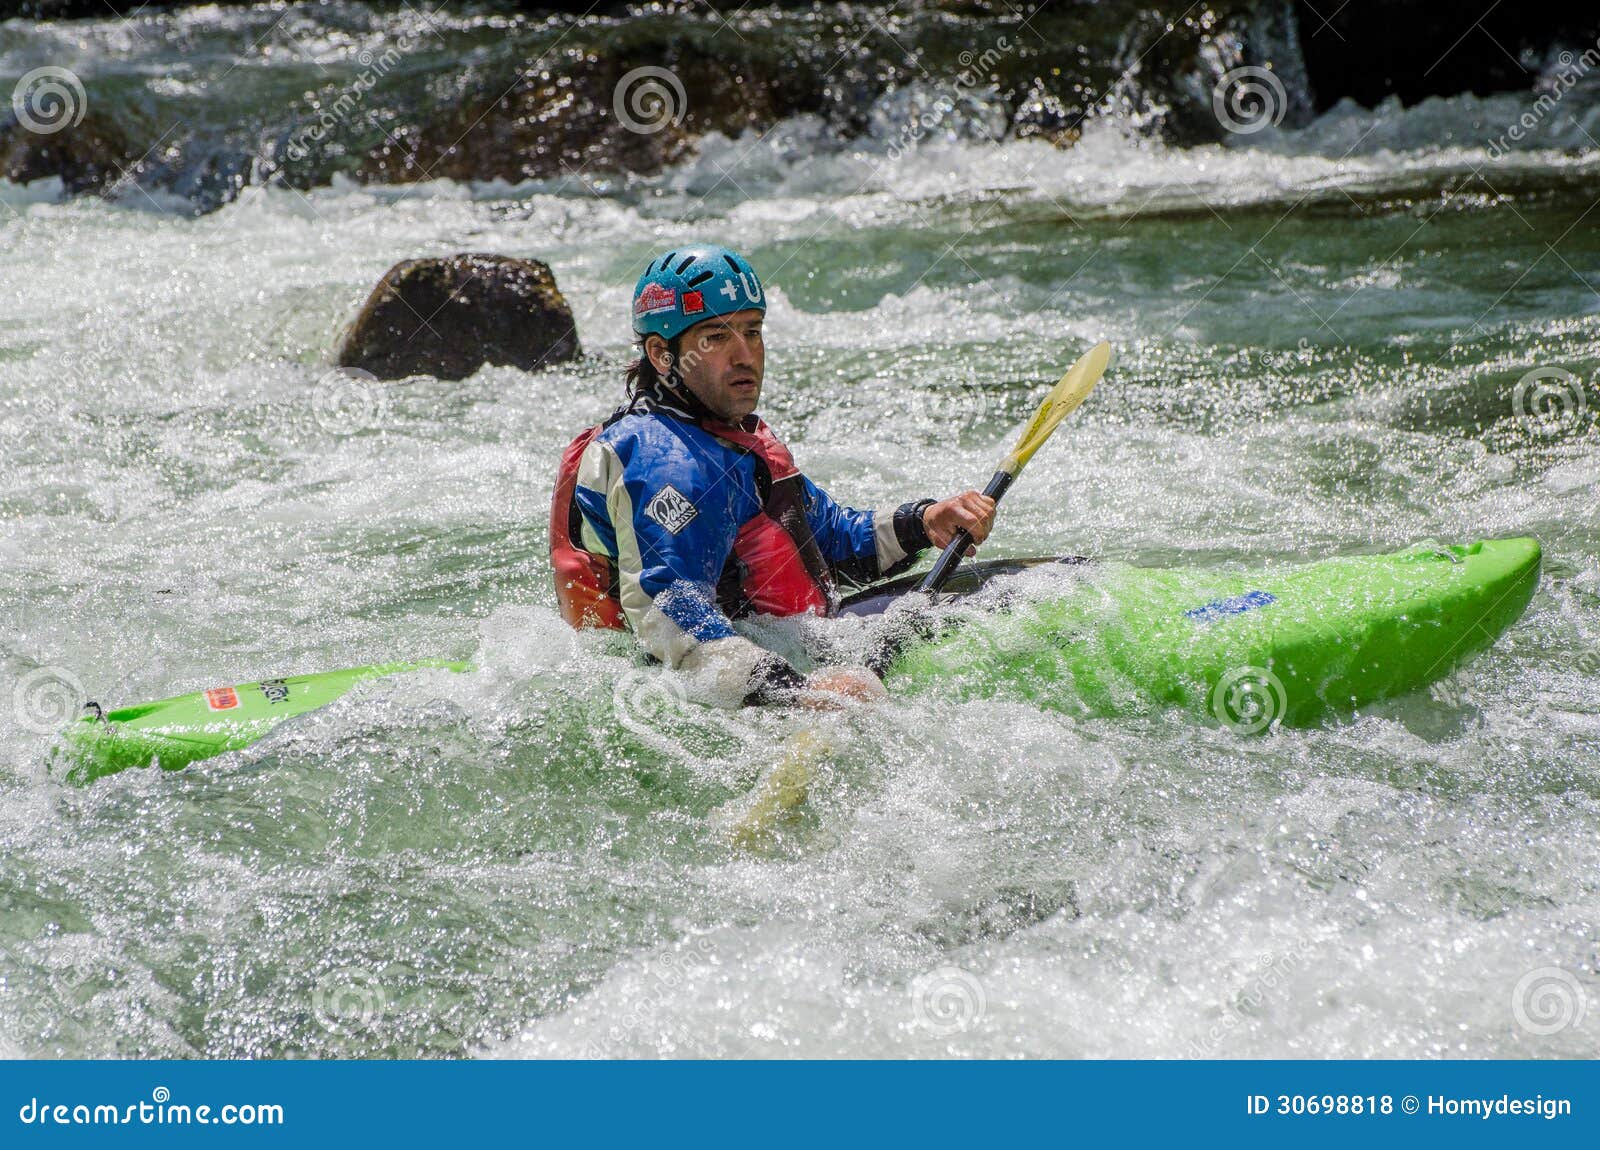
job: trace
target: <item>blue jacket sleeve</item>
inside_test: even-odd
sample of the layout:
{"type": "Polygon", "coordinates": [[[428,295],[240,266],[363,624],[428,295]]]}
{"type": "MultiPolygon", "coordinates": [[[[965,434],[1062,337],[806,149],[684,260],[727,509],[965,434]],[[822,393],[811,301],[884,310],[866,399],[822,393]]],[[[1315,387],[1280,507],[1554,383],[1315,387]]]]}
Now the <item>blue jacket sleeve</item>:
{"type": "Polygon", "coordinates": [[[739,525],[759,510],[752,473],[701,457],[681,438],[645,426],[596,439],[581,460],[576,491],[580,509],[596,542],[610,550],[616,561],[619,593],[628,622],[646,650],[670,666],[696,675],[706,671],[729,702],[767,702],[804,683],[802,677],[784,660],[737,634],[717,602],[717,585],[734,545],[739,525]]]}
{"type": "Polygon", "coordinates": [[[873,510],[856,510],[840,504],[808,478],[801,476],[807,520],[813,535],[825,559],[834,564],[875,556],[878,552],[873,510]]]}
{"type": "Polygon", "coordinates": [[[856,510],[837,503],[830,495],[802,475],[803,492],[807,518],[818,547],[838,578],[860,584],[905,570],[929,543],[922,521],[922,512],[932,499],[908,503],[892,510],[856,510]]]}
{"type": "Polygon", "coordinates": [[[716,583],[733,547],[737,526],[726,485],[708,482],[701,462],[682,453],[646,460],[642,452],[625,461],[613,499],[623,504],[612,510],[628,515],[631,540],[619,539],[619,563],[624,580],[632,576],[640,593],[697,644],[733,636],[732,625],[717,605],[716,583]]]}

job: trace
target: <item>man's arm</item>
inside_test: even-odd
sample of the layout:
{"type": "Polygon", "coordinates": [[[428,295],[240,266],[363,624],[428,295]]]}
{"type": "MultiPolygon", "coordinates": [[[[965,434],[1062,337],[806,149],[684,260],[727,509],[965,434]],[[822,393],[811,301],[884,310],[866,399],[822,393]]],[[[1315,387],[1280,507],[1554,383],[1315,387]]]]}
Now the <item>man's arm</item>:
{"type": "Polygon", "coordinates": [[[820,550],[839,578],[859,585],[903,571],[930,542],[923,520],[923,513],[934,501],[929,499],[908,503],[890,511],[855,510],[839,503],[804,476],[800,477],[807,521],[820,550]]]}
{"type": "Polygon", "coordinates": [[[612,445],[599,439],[588,446],[578,468],[576,499],[585,521],[585,545],[599,545],[615,558],[621,603],[631,628],[645,649],[670,667],[703,680],[707,696],[725,704],[768,702],[804,686],[804,678],[785,660],[737,634],[717,602],[716,583],[731,552],[738,525],[706,499],[710,487],[697,464],[680,453],[653,453],[652,466],[645,466],[642,453],[629,452],[626,461],[612,445]]]}
{"type": "Polygon", "coordinates": [[[902,505],[891,511],[859,511],[840,505],[828,494],[803,477],[808,522],[822,552],[840,577],[861,585],[906,570],[922,550],[930,546],[943,548],[960,530],[970,531],[976,544],[985,541],[992,526],[995,501],[974,490],[940,501],[926,499],[902,505]]]}

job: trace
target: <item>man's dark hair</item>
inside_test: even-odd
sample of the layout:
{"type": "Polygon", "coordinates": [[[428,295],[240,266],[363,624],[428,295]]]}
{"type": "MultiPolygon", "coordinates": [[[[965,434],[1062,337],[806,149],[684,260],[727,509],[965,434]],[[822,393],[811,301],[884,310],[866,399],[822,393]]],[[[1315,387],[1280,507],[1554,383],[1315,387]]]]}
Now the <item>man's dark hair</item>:
{"type": "MultiPolygon", "coordinates": [[[[626,395],[630,403],[645,394],[657,393],[664,380],[644,351],[644,339],[639,340],[639,358],[627,366],[626,373],[626,395]]],[[[667,341],[668,351],[676,361],[680,350],[681,336],[676,336],[667,341]]]]}

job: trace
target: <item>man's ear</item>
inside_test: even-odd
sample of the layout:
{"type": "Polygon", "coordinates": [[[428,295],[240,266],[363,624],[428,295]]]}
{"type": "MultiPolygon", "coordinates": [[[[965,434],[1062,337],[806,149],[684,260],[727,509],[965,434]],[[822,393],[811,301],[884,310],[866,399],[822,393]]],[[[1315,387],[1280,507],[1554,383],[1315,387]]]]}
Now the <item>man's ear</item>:
{"type": "Polygon", "coordinates": [[[659,336],[654,334],[647,336],[644,345],[644,352],[658,373],[663,376],[667,374],[672,366],[673,359],[666,340],[659,336]]]}

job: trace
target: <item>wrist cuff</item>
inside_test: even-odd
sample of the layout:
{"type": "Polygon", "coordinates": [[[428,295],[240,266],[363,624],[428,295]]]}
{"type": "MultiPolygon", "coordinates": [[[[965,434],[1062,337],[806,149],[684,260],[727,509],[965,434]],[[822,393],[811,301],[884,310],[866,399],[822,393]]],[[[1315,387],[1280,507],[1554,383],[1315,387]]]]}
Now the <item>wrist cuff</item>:
{"type": "Polygon", "coordinates": [[[786,701],[796,692],[804,688],[806,681],[805,677],[780,656],[770,654],[755,665],[749,680],[749,689],[742,702],[744,706],[762,705],[786,701]]]}
{"type": "Polygon", "coordinates": [[[932,499],[925,499],[902,505],[894,514],[894,527],[897,540],[908,556],[914,555],[930,546],[930,542],[923,519],[924,511],[936,501],[932,499]]]}

